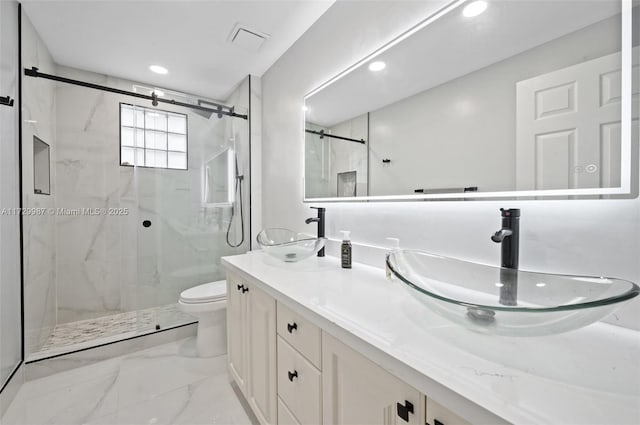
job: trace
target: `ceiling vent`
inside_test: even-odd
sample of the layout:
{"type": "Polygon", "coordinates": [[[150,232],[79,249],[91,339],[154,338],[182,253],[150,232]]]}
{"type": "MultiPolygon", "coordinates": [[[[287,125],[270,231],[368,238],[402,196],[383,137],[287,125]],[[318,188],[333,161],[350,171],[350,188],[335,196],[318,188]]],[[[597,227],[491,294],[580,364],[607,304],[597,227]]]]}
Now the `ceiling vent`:
{"type": "Polygon", "coordinates": [[[229,41],[233,44],[241,47],[247,50],[254,51],[258,51],[269,36],[268,34],[248,28],[240,24],[236,24],[236,25],[231,33],[229,41]]]}

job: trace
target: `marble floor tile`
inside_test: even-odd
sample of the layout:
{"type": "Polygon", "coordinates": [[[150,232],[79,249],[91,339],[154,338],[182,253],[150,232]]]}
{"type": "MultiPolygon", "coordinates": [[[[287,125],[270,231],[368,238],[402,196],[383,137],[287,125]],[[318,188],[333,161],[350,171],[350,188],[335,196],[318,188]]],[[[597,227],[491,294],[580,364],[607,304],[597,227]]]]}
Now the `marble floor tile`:
{"type": "Polygon", "coordinates": [[[226,355],[210,358],[196,357],[195,338],[189,338],[83,367],[27,382],[22,387],[1,421],[2,425],[26,425],[55,424],[75,425],[86,424],[98,425],[173,424],[252,424],[230,383],[226,367],[226,355]]]}
{"type": "Polygon", "coordinates": [[[43,358],[63,353],[129,338],[133,336],[154,332],[158,324],[162,329],[197,321],[196,318],[179,310],[176,303],[157,307],[105,316],[97,318],[61,324],[56,326],[49,337],[40,350],[31,354],[28,360],[43,358]]]}

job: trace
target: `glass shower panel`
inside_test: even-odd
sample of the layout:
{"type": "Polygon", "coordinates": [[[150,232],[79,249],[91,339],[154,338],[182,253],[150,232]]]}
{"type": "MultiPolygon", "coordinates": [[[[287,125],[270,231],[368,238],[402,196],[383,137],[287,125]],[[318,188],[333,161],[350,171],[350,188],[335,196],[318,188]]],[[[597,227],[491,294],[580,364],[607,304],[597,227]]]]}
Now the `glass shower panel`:
{"type": "MultiPolygon", "coordinates": [[[[181,292],[188,288],[204,283],[220,280],[226,278],[219,261],[222,256],[245,252],[249,249],[248,222],[249,182],[248,157],[249,126],[246,119],[225,116],[221,118],[197,111],[171,105],[161,104],[154,110],[167,118],[154,131],[158,133],[163,132],[166,137],[153,134],[151,141],[145,133],[146,167],[135,167],[137,183],[139,221],[137,230],[138,244],[138,277],[139,331],[143,332],[174,327],[195,321],[195,318],[179,311],[177,304],[181,292]],[[207,197],[206,185],[224,186],[230,192],[226,202],[211,202],[207,197]],[[225,154],[229,159],[224,163],[226,172],[211,172],[211,159],[225,154]],[[242,197],[243,227],[240,217],[240,184],[243,184],[242,197]],[[158,160],[161,147],[166,155],[166,162],[158,160]],[[247,176],[241,180],[236,178],[237,174],[247,176]],[[238,173],[234,170],[237,159],[238,173]],[[241,233],[244,228],[244,241],[241,233]]],[[[236,113],[247,114],[241,106],[236,106],[236,113]]],[[[140,107],[149,108],[149,103],[140,102],[140,107]]]]}
{"type": "Polygon", "coordinates": [[[18,6],[16,2],[1,1],[0,6],[0,96],[5,97],[9,96],[14,102],[12,106],[5,104],[0,105],[0,209],[2,213],[0,217],[0,391],[22,359],[21,279],[20,274],[20,225],[18,208],[20,204],[18,160],[18,102],[16,98],[18,94],[18,31],[17,26],[18,6]]]}

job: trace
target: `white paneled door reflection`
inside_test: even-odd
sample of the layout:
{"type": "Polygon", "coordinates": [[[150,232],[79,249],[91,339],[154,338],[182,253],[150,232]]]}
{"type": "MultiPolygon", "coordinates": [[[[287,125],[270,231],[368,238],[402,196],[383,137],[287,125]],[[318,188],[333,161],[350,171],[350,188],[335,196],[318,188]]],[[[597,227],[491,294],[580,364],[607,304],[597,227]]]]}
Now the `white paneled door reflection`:
{"type": "MultiPolygon", "coordinates": [[[[516,117],[517,121],[516,170],[517,190],[539,190],[611,187],[620,187],[621,159],[621,54],[615,53],[523,81],[517,82],[516,117]]],[[[634,54],[633,77],[634,81],[633,91],[635,97],[638,93],[638,55],[634,54]]],[[[634,110],[634,130],[637,125],[638,111],[634,110]]]]}

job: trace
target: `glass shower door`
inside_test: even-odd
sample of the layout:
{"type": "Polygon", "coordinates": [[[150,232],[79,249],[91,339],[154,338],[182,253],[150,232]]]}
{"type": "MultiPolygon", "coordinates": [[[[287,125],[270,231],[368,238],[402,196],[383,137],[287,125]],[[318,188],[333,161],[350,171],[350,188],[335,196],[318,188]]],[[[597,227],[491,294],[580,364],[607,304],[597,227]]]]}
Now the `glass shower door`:
{"type": "Polygon", "coordinates": [[[0,385],[0,391],[22,359],[21,279],[20,272],[20,224],[18,208],[20,204],[18,160],[18,103],[15,99],[17,94],[18,60],[18,31],[17,27],[18,5],[14,2],[0,2],[0,96],[5,97],[5,101],[0,107],[0,209],[2,213],[0,217],[0,385]]]}
{"type": "Polygon", "coordinates": [[[145,129],[139,136],[144,138],[143,149],[139,153],[144,159],[137,158],[136,176],[138,207],[137,243],[138,247],[138,318],[140,331],[159,330],[182,325],[197,320],[177,309],[180,292],[197,285],[224,279],[224,273],[220,265],[220,257],[248,250],[248,208],[248,178],[238,176],[248,174],[248,125],[245,119],[225,116],[220,118],[186,108],[162,104],[155,108],[141,102],[136,108],[145,112],[145,129]],[[242,190],[242,210],[244,222],[240,218],[240,185],[247,187],[242,190]],[[242,232],[244,226],[244,242],[242,232]]]}

